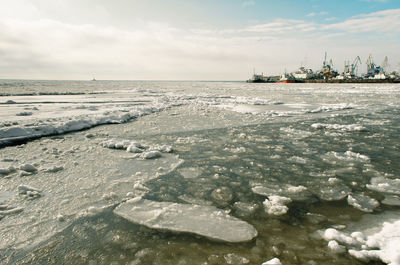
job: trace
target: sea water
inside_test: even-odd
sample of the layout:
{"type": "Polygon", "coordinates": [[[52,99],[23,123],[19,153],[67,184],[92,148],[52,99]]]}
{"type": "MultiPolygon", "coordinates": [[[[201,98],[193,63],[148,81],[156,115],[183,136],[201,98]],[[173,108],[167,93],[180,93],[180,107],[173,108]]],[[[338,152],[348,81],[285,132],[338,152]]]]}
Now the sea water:
{"type": "Polygon", "coordinates": [[[6,264],[261,264],[268,261],[285,264],[399,264],[400,189],[399,168],[400,85],[390,84],[247,84],[243,82],[49,81],[0,80],[0,87],[0,256],[0,262],[6,264]]]}

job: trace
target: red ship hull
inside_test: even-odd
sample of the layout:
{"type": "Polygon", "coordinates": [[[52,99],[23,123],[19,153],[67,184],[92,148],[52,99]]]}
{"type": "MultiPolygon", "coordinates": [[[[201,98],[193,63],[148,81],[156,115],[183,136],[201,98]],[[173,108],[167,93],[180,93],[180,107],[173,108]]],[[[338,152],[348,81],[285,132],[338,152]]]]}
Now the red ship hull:
{"type": "Polygon", "coordinates": [[[280,81],[275,82],[277,83],[296,83],[296,81],[294,80],[284,80],[280,81]]]}

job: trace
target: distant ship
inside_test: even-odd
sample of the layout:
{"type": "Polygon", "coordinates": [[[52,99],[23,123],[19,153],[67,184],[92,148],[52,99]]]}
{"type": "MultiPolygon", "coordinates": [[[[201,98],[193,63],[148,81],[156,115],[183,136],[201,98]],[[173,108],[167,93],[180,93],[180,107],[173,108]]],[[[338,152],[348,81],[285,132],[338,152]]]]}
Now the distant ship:
{"type": "Polygon", "coordinates": [[[97,81],[94,77],[91,81],[97,81]]]}

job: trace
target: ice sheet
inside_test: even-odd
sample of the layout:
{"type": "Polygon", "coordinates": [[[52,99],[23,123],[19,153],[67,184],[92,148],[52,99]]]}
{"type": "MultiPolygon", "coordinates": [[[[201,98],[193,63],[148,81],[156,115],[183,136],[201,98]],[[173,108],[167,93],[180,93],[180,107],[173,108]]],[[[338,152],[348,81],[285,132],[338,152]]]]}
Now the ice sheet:
{"type": "Polygon", "coordinates": [[[114,213],[131,221],[137,223],[156,229],[163,229],[178,232],[187,232],[196,234],[213,239],[230,242],[241,242],[248,241],[257,236],[257,232],[254,227],[247,223],[229,215],[213,206],[206,206],[186,204],[182,204],[167,202],[158,202],[143,199],[139,197],[127,201],[118,206],[114,211],[114,213]]]}

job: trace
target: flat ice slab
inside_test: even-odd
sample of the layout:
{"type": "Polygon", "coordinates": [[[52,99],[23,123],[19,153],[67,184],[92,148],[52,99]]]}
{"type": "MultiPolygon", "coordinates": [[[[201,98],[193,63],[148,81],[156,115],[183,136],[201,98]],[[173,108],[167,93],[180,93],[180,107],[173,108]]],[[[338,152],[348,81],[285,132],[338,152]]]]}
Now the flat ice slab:
{"type": "Polygon", "coordinates": [[[230,242],[241,242],[248,241],[257,236],[257,232],[255,228],[249,224],[243,221],[229,215],[213,206],[204,206],[188,204],[182,204],[167,202],[159,202],[147,200],[140,198],[134,198],[118,206],[114,211],[114,213],[128,220],[151,228],[160,229],[164,229],[172,231],[193,233],[213,239],[230,242]]]}

